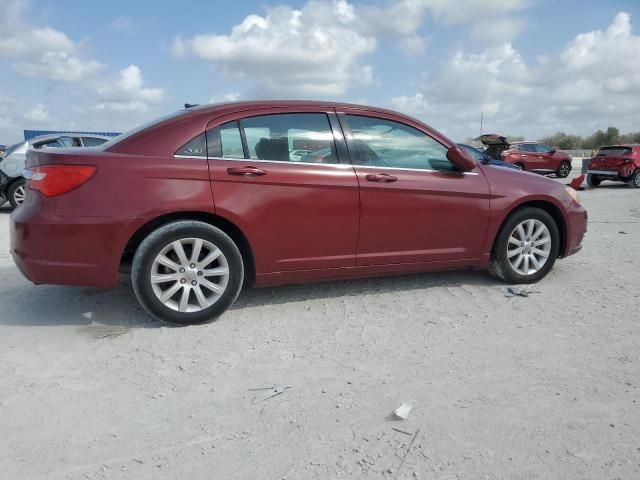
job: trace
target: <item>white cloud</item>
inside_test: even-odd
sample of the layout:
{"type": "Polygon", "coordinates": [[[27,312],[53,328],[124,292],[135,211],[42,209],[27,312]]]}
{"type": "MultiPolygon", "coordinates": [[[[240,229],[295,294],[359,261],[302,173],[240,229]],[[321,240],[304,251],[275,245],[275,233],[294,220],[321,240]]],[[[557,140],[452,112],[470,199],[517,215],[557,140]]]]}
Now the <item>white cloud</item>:
{"type": "MultiPolygon", "coordinates": [[[[15,139],[23,129],[34,125],[59,129],[103,129],[123,130],[158,114],[165,94],[161,88],[153,88],[145,84],[139,66],[132,65],[117,72],[110,73],[107,66],[84,55],[85,43],[74,41],[65,33],[50,26],[36,25],[34,19],[39,16],[29,8],[28,0],[0,0],[0,60],[6,59],[10,66],[3,74],[8,76],[12,71],[21,76],[56,82],[54,97],[49,96],[53,89],[47,88],[42,99],[30,99],[22,102],[15,97],[18,92],[14,87],[11,97],[0,97],[0,135],[4,140],[15,139]]],[[[113,28],[125,29],[129,23],[126,17],[119,17],[111,24],[113,28]]]]}
{"type": "Polygon", "coordinates": [[[49,113],[46,107],[42,104],[37,104],[27,111],[24,116],[26,120],[39,124],[41,124],[47,121],[49,117],[49,113]]]}
{"type": "Polygon", "coordinates": [[[343,0],[330,3],[312,0],[299,10],[284,6],[269,9],[265,16],[249,15],[227,35],[205,34],[188,39],[176,36],[172,49],[173,55],[182,56],[188,54],[219,64],[227,74],[249,77],[255,81],[266,95],[320,96],[332,96],[344,94],[350,86],[369,83],[372,79],[371,68],[362,62],[362,57],[376,49],[376,39],[358,32],[353,6],[343,0]]]}
{"type": "Polygon", "coordinates": [[[26,23],[23,17],[26,3],[14,0],[9,2],[9,10],[13,23],[6,19],[0,25],[0,57],[14,59],[14,70],[25,76],[32,77],[39,77],[57,81],[75,82],[96,74],[103,67],[100,63],[92,59],[84,60],[79,53],[79,46],[64,33],[50,27],[36,28],[26,23]]]}
{"type": "Polygon", "coordinates": [[[605,128],[610,125],[616,125],[623,130],[636,131],[640,122],[640,64],[631,60],[640,50],[640,37],[633,34],[629,14],[619,13],[608,28],[577,35],[557,58],[543,57],[533,64],[527,64],[511,44],[489,48],[479,53],[456,52],[441,71],[428,78],[420,91],[411,95],[402,95],[392,98],[391,102],[396,108],[419,116],[458,139],[478,134],[480,113],[485,112],[485,125],[499,133],[539,136],[562,129],[585,134],[596,128],[605,128]]]}
{"type": "Polygon", "coordinates": [[[520,30],[521,22],[507,18],[507,14],[526,8],[528,0],[415,0],[387,1],[380,5],[354,4],[344,0],[323,1],[310,0],[299,9],[283,6],[268,8],[264,16],[253,14],[248,16],[227,34],[209,33],[191,37],[175,36],[170,52],[177,57],[191,55],[218,65],[226,75],[243,77],[256,85],[259,94],[271,96],[334,96],[346,94],[347,90],[373,82],[373,70],[366,60],[368,55],[374,52],[381,37],[394,39],[399,50],[408,55],[416,55],[424,52],[428,40],[420,29],[426,15],[430,14],[447,23],[477,22],[497,16],[506,22],[503,27],[485,32],[477,30],[476,35],[494,41],[513,38],[520,30]]]}
{"type": "Polygon", "coordinates": [[[120,71],[115,79],[98,87],[97,92],[100,100],[95,107],[98,110],[116,112],[129,112],[144,113],[150,111],[152,107],[160,103],[164,97],[164,91],[159,88],[153,88],[145,87],[140,68],[135,65],[130,65],[120,71]]]}

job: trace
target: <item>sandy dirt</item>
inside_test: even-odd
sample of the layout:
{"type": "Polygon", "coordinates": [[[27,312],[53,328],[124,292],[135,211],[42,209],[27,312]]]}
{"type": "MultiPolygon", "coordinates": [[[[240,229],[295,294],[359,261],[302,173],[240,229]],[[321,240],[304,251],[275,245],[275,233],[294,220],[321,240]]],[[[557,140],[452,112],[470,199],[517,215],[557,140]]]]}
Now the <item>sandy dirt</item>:
{"type": "Polygon", "coordinates": [[[7,253],[9,213],[5,205],[0,216],[0,478],[13,479],[289,479],[394,478],[416,431],[420,431],[397,477],[428,479],[640,479],[640,192],[615,184],[580,194],[591,218],[583,252],[558,262],[546,280],[530,287],[530,297],[505,297],[504,286],[483,272],[458,272],[243,291],[236,305],[218,321],[206,325],[177,328],[151,321],[139,307],[126,279],[116,291],[32,285],[20,275],[7,253]],[[390,413],[405,401],[414,405],[407,420],[396,420],[390,413]],[[273,385],[290,386],[277,396],[263,400],[270,392],[249,390],[273,385]]]}

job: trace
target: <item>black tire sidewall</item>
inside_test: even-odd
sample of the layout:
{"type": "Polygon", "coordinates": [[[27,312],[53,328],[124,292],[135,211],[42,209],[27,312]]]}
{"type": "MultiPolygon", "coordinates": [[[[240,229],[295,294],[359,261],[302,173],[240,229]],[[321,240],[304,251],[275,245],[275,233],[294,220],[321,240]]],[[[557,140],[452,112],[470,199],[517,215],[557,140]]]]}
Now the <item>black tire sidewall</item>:
{"type": "Polygon", "coordinates": [[[602,180],[597,176],[593,174],[589,174],[587,177],[587,183],[592,187],[597,187],[600,185],[602,180]]]}
{"type": "Polygon", "coordinates": [[[221,230],[204,222],[186,221],[179,221],[159,228],[153,232],[141,243],[134,257],[131,276],[135,293],[145,310],[158,320],[179,324],[197,324],[213,320],[229,308],[239,295],[244,279],[244,267],[241,253],[231,238],[221,230]],[[213,306],[199,312],[185,313],[177,312],[165,306],[156,296],[151,286],[150,277],[153,262],[159,252],[170,243],[183,238],[201,238],[210,242],[220,249],[226,258],[229,269],[229,278],[226,290],[213,306]]]}
{"type": "Polygon", "coordinates": [[[525,165],[523,163],[519,162],[515,162],[514,165],[521,171],[526,171],[525,165]]]}
{"type": "Polygon", "coordinates": [[[527,207],[513,213],[507,220],[503,226],[500,232],[494,248],[493,254],[497,259],[504,276],[505,281],[516,284],[523,284],[534,283],[542,279],[552,268],[558,255],[560,247],[560,232],[558,226],[552,216],[544,210],[532,207],[527,207]],[[518,273],[514,270],[507,258],[507,243],[510,235],[513,230],[518,224],[527,219],[535,219],[543,222],[547,227],[551,235],[552,244],[548,260],[542,268],[534,274],[525,276],[518,273]]]}
{"type": "Polygon", "coordinates": [[[15,192],[20,186],[25,186],[27,180],[23,179],[19,179],[19,180],[14,181],[9,187],[7,191],[8,200],[11,205],[13,208],[17,208],[20,204],[17,203],[14,198],[15,192]]]}
{"type": "Polygon", "coordinates": [[[640,188],[640,187],[637,182],[639,178],[640,180],[640,169],[636,169],[629,179],[629,186],[632,188],[640,188]]]}
{"type": "Polygon", "coordinates": [[[571,171],[571,166],[569,162],[565,160],[561,162],[558,169],[556,173],[557,177],[561,178],[565,178],[568,177],[568,176],[571,171]],[[567,165],[568,167],[566,174],[562,174],[562,169],[564,165],[567,165]]]}

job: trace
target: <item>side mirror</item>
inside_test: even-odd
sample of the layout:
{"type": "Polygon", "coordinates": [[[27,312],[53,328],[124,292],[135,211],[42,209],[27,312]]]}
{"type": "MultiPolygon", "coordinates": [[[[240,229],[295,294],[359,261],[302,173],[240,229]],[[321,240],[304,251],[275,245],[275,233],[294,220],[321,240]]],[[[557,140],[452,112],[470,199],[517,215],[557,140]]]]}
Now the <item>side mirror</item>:
{"type": "Polygon", "coordinates": [[[557,152],[556,149],[551,149],[550,154],[555,154],[557,152]]]}
{"type": "Polygon", "coordinates": [[[447,159],[462,170],[467,171],[473,170],[477,165],[476,161],[466,152],[461,148],[454,144],[448,151],[446,155],[447,159]]]}

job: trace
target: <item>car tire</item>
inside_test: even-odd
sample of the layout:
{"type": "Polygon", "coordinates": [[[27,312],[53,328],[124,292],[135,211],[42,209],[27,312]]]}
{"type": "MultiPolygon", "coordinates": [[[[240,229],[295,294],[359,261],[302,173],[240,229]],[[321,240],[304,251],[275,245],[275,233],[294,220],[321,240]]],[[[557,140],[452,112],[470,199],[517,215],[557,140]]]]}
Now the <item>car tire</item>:
{"type": "Polygon", "coordinates": [[[640,169],[636,169],[631,176],[628,181],[628,185],[632,188],[640,188],[640,169]]]}
{"type": "Polygon", "coordinates": [[[515,162],[514,165],[517,168],[522,171],[524,171],[526,170],[524,164],[520,162],[515,162]]]}
{"type": "Polygon", "coordinates": [[[493,246],[488,271],[495,277],[505,282],[513,284],[523,284],[534,283],[542,279],[552,268],[558,255],[561,241],[559,228],[552,216],[544,210],[532,207],[524,207],[512,213],[503,224],[493,246]]]}
{"type": "Polygon", "coordinates": [[[562,161],[559,166],[557,171],[556,172],[557,177],[561,178],[565,178],[570,174],[571,170],[571,163],[568,161],[562,161]]]}
{"type": "Polygon", "coordinates": [[[20,178],[20,179],[13,182],[9,187],[7,191],[8,200],[13,208],[16,208],[24,202],[26,191],[25,186],[26,182],[24,178],[20,178]]]}
{"type": "Polygon", "coordinates": [[[146,237],[136,250],[133,261],[131,275],[134,292],[143,308],[153,317],[159,320],[179,324],[197,324],[215,319],[233,304],[240,292],[244,278],[244,265],[242,256],[236,244],[225,232],[205,222],[186,220],[171,223],[158,228],[146,237]]]}
{"type": "Polygon", "coordinates": [[[601,183],[601,178],[596,175],[592,174],[588,174],[587,177],[587,184],[591,187],[595,188],[599,186],[601,183]]]}

